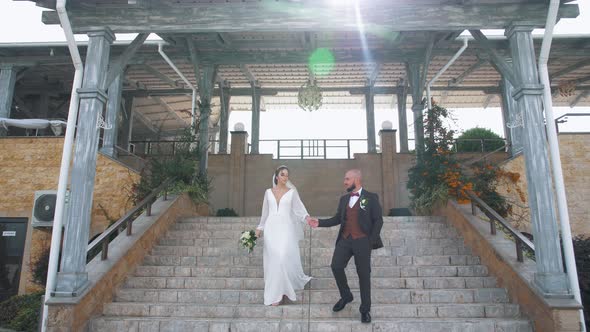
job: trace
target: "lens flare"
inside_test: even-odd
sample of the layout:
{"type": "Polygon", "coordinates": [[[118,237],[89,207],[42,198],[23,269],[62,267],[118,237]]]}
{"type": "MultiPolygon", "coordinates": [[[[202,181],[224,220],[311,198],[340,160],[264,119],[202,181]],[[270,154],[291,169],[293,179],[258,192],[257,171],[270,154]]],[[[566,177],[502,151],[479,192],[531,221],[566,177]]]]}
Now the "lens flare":
{"type": "Polygon", "coordinates": [[[325,76],[329,74],[333,70],[335,63],[335,59],[333,53],[329,49],[325,48],[317,48],[310,56],[308,62],[309,69],[311,73],[316,76],[325,76]]]}

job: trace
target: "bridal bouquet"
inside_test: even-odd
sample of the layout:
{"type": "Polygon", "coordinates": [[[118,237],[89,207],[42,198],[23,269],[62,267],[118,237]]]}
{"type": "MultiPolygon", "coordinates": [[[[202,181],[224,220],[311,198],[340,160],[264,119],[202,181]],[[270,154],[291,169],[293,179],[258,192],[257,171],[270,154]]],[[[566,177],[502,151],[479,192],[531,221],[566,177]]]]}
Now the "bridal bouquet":
{"type": "Polygon", "coordinates": [[[251,253],[256,245],[256,243],[257,237],[254,230],[248,230],[250,231],[245,231],[241,234],[239,242],[243,247],[247,249],[248,253],[251,253]]]}

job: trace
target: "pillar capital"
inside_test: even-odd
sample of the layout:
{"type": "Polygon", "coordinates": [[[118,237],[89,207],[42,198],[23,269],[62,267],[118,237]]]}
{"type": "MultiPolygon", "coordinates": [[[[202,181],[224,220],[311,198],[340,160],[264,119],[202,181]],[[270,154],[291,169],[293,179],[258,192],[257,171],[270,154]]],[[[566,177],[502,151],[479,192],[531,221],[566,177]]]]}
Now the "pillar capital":
{"type": "Polygon", "coordinates": [[[543,93],[544,88],[542,84],[524,84],[519,87],[514,89],[512,95],[515,100],[519,100],[520,99],[524,96],[526,95],[541,96],[543,93]]]}
{"type": "Polygon", "coordinates": [[[113,31],[108,27],[100,27],[87,31],[87,34],[89,38],[105,38],[109,44],[116,40],[116,37],[113,31]]]}
{"type": "Polygon", "coordinates": [[[107,102],[108,98],[107,94],[104,90],[97,88],[80,88],[77,90],[79,97],[80,100],[85,99],[96,99],[104,104],[107,102]]]}
{"type": "Polygon", "coordinates": [[[504,35],[508,38],[510,38],[513,34],[517,32],[530,33],[534,30],[535,27],[531,25],[527,25],[526,23],[518,24],[519,23],[514,23],[514,24],[506,28],[505,31],[504,35]]]}

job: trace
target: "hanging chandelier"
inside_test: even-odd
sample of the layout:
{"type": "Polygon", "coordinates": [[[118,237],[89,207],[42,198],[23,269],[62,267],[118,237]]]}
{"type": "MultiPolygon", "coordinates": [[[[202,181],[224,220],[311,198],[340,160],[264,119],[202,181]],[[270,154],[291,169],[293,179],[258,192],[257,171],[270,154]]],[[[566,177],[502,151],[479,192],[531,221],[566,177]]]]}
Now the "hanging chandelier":
{"type": "Polygon", "coordinates": [[[298,106],[302,109],[309,112],[318,110],[322,105],[322,93],[320,87],[317,86],[317,81],[309,79],[305,84],[303,84],[300,88],[298,92],[298,106]]]}

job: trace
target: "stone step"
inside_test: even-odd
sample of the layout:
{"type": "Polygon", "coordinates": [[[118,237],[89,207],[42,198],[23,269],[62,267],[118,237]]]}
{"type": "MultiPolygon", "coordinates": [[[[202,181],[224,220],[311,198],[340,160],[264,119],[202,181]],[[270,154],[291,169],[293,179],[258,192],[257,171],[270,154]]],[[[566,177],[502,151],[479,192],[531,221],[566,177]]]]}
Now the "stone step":
{"type": "MultiPolygon", "coordinates": [[[[180,222],[175,224],[171,227],[171,230],[207,231],[221,230],[236,231],[242,232],[246,230],[254,229],[258,226],[258,222],[253,223],[249,222],[230,222],[220,221],[222,222],[210,223],[184,223],[180,222]]],[[[383,230],[412,230],[421,229],[444,230],[453,228],[446,223],[430,223],[408,222],[401,223],[397,222],[384,222],[383,230]]],[[[319,232],[324,230],[327,228],[321,228],[314,230],[319,232]]],[[[305,230],[309,230],[307,226],[305,230]]],[[[330,229],[338,229],[334,227],[330,229]]]]}
{"type": "MultiPolygon", "coordinates": [[[[204,305],[252,304],[257,305],[264,302],[264,290],[260,289],[256,290],[214,289],[203,290],[175,289],[155,290],[151,289],[122,289],[117,292],[115,302],[142,302],[162,304],[167,303],[180,303],[204,305]]],[[[509,301],[505,289],[498,288],[480,289],[444,289],[422,290],[400,289],[382,289],[372,292],[372,304],[412,304],[445,303],[461,304],[470,303],[505,303],[509,301]]],[[[297,292],[297,298],[300,303],[325,304],[334,303],[340,298],[338,290],[318,290],[297,292]]],[[[353,290],[354,297],[359,298],[358,290],[353,290]]]]}
{"type": "MultiPolygon", "coordinates": [[[[136,288],[151,289],[155,291],[163,289],[217,289],[250,290],[262,290],[264,287],[264,281],[263,277],[255,278],[208,277],[181,277],[159,276],[132,276],[127,279],[124,285],[124,289],[132,289],[136,288]]],[[[493,277],[434,277],[394,278],[372,277],[371,282],[372,289],[452,289],[475,288],[496,288],[496,279],[493,277]]],[[[325,277],[323,278],[315,278],[310,281],[311,288],[315,290],[330,289],[337,289],[335,281],[333,277],[325,277]]],[[[348,281],[351,288],[358,289],[358,279],[355,273],[348,276],[348,281]]]]}
{"type": "MultiPolygon", "coordinates": [[[[223,223],[233,223],[258,224],[260,220],[260,216],[242,217],[225,217],[203,216],[198,217],[180,218],[177,223],[208,223],[212,224],[223,223]]],[[[384,223],[393,224],[397,223],[400,224],[430,224],[432,223],[447,224],[446,217],[438,216],[414,216],[392,217],[384,216],[383,219],[384,223]]],[[[328,218],[332,216],[313,216],[322,219],[328,218]]]]}
{"type": "Polygon", "coordinates": [[[101,317],[93,320],[90,325],[90,331],[95,332],[111,331],[124,332],[140,331],[144,332],[188,332],[199,331],[222,332],[276,332],[280,331],[285,332],[369,332],[378,331],[411,332],[422,331],[435,332],[458,331],[501,332],[512,331],[523,332],[533,332],[533,327],[527,320],[516,318],[472,318],[468,319],[448,318],[399,318],[383,319],[373,318],[372,322],[368,324],[361,323],[358,317],[350,318],[337,318],[302,320],[267,318],[251,318],[239,320],[225,319],[172,318],[162,317],[140,317],[118,316],[116,317],[101,317]]]}
{"type": "MultiPolygon", "coordinates": [[[[157,245],[152,248],[151,255],[168,255],[191,256],[230,256],[253,257],[262,256],[263,252],[264,242],[258,243],[253,252],[249,253],[240,245],[237,243],[231,246],[219,247],[208,247],[177,245],[179,246],[161,245],[157,245]]],[[[391,256],[396,257],[407,256],[430,257],[444,256],[453,257],[456,259],[465,260],[459,256],[467,257],[472,255],[463,253],[459,254],[444,254],[444,247],[437,247],[432,249],[432,254],[409,255],[405,255],[401,252],[400,247],[393,247],[387,246],[371,252],[372,257],[381,256],[391,256]]],[[[300,254],[304,257],[309,254],[311,248],[311,254],[315,257],[322,256],[331,257],[334,251],[334,247],[332,243],[332,247],[300,247],[300,254]]],[[[461,251],[466,251],[464,246],[461,251]]],[[[459,251],[459,247],[455,248],[459,251]]]]}
{"type": "MultiPolygon", "coordinates": [[[[150,255],[155,256],[204,257],[263,257],[263,246],[257,247],[252,253],[248,253],[245,249],[238,245],[231,247],[205,247],[183,246],[166,246],[156,245],[152,250],[150,255]]],[[[372,257],[391,257],[398,261],[395,265],[466,265],[479,264],[479,257],[470,255],[471,254],[443,255],[440,250],[437,255],[400,255],[396,247],[385,247],[371,252],[372,257]]],[[[335,248],[311,248],[311,256],[320,259],[331,258],[335,248]]],[[[303,260],[308,259],[310,252],[310,248],[300,247],[300,255],[303,260]]]]}
{"type": "MultiPolygon", "coordinates": [[[[441,254],[467,254],[471,250],[464,245],[461,239],[407,239],[382,239],[384,244],[385,248],[391,247],[396,252],[401,252],[405,254],[413,253],[417,255],[441,254]]],[[[159,242],[159,246],[190,246],[204,248],[231,248],[240,247],[238,242],[235,238],[221,239],[207,238],[195,239],[191,238],[181,239],[170,238],[165,236],[159,242]]],[[[329,248],[334,249],[336,236],[332,238],[314,238],[311,240],[312,248],[329,248]]],[[[300,248],[309,248],[310,239],[308,238],[299,243],[300,248]]],[[[257,242],[257,247],[263,247],[264,243],[264,239],[257,242]]]]}
{"type": "MultiPolygon", "coordinates": [[[[212,277],[259,278],[263,277],[263,270],[262,266],[227,266],[221,267],[215,266],[209,267],[169,266],[162,265],[158,266],[143,266],[137,267],[136,272],[136,276],[169,276],[186,277],[190,276],[197,277],[212,277]]],[[[371,277],[378,277],[400,278],[415,277],[488,277],[488,267],[481,265],[474,265],[472,266],[447,266],[437,267],[423,266],[419,267],[415,266],[371,267],[371,277]]],[[[329,266],[313,267],[310,272],[308,267],[304,266],[304,271],[312,276],[316,278],[328,278],[333,277],[332,271],[329,266]]],[[[346,269],[347,275],[351,276],[357,272],[352,261],[346,269]]]]}
{"type": "MultiPolygon", "coordinates": [[[[411,238],[424,239],[460,239],[456,230],[452,228],[440,229],[434,229],[436,230],[418,228],[416,229],[404,229],[392,230],[384,228],[380,233],[381,239],[399,240],[411,238]]],[[[216,230],[169,230],[166,235],[166,238],[177,239],[231,239],[238,240],[243,230],[216,230]]],[[[327,229],[314,229],[311,233],[311,236],[307,230],[305,237],[327,238],[331,238],[335,240],[339,230],[338,226],[327,229]]]]}
{"type": "MultiPolygon", "coordinates": [[[[157,304],[122,302],[116,302],[105,305],[104,314],[110,316],[155,317],[218,318],[250,319],[255,318],[298,319],[305,319],[309,317],[313,319],[342,318],[354,318],[359,317],[358,307],[359,303],[353,303],[337,314],[332,311],[332,304],[322,304],[300,305],[296,304],[284,305],[274,307],[257,304],[242,304],[238,305],[222,304],[209,306],[205,305],[181,304],[157,304]]],[[[421,317],[436,318],[516,318],[520,316],[518,306],[511,304],[483,303],[479,304],[470,303],[468,304],[405,304],[389,305],[373,304],[371,308],[371,316],[376,319],[399,318],[417,318],[421,317]]]]}
{"type": "MultiPolygon", "coordinates": [[[[143,265],[184,266],[213,266],[217,267],[228,266],[258,266],[262,267],[263,261],[263,255],[253,255],[197,256],[157,255],[147,255],[144,259],[143,265]]],[[[392,256],[378,255],[371,258],[371,266],[375,267],[386,266],[467,266],[480,265],[480,259],[476,256],[459,255],[445,256],[392,256]]],[[[332,253],[328,253],[314,254],[312,251],[311,260],[311,266],[315,267],[330,266],[332,258],[332,253]]],[[[308,266],[310,262],[309,255],[305,254],[301,256],[301,261],[304,266],[308,266]]],[[[354,265],[354,260],[350,259],[349,265],[354,265]]]]}

